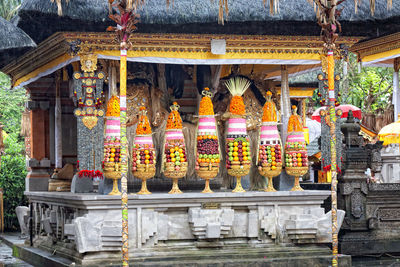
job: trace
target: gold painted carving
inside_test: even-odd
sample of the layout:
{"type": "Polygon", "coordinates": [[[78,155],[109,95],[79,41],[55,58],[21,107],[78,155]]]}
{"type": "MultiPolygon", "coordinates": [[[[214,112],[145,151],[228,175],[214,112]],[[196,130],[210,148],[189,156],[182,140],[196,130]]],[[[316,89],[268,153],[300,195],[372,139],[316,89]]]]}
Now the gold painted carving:
{"type": "Polygon", "coordinates": [[[87,117],[83,117],[82,120],[83,123],[87,128],[91,130],[92,129],[95,127],[98,121],[98,118],[95,116],[85,116],[87,117]]]}
{"type": "Polygon", "coordinates": [[[82,71],[87,72],[93,72],[97,70],[97,55],[95,54],[87,54],[83,55],[80,55],[80,59],[81,67],[82,71]]]}

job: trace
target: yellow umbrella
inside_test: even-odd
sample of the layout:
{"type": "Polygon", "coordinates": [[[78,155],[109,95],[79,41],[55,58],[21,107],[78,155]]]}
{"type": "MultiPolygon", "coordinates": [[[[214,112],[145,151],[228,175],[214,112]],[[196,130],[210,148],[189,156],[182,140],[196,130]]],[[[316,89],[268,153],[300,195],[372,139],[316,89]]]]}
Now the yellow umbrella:
{"type": "Polygon", "coordinates": [[[384,141],[383,145],[387,145],[395,143],[400,143],[400,113],[396,122],[389,124],[383,127],[378,134],[379,138],[380,141],[384,141]]]}

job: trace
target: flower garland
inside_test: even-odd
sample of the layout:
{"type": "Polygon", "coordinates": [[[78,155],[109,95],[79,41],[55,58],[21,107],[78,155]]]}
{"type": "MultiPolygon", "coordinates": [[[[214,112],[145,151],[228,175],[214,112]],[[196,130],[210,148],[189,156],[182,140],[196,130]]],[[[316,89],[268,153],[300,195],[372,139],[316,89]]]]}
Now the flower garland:
{"type": "Polygon", "coordinates": [[[276,122],[277,120],[276,106],[275,105],[271,98],[272,96],[272,94],[269,90],[267,93],[267,99],[265,104],[263,108],[263,111],[262,122],[276,122]]]}
{"type": "Polygon", "coordinates": [[[119,97],[114,95],[113,95],[110,99],[107,106],[106,116],[113,117],[119,117],[120,115],[120,108],[119,97]]]}
{"type": "Polygon", "coordinates": [[[103,176],[103,173],[101,171],[97,170],[96,171],[92,170],[81,170],[80,172],[79,170],[78,177],[81,178],[85,177],[92,178],[101,178],[102,180],[103,176]]]}
{"type": "Polygon", "coordinates": [[[242,95],[243,95],[246,90],[248,89],[251,84],[251,83],[248,79],[241,77],[236,77],[229,79],[225,84],[227,88],[232,95],[233,96],[230,102],[229,110],[231,114],[235,115],[239,115],[241,116],[245,115],[245,106],[242,95]]]}
{"type": "Polygon", "coordinates": [[[182,129],[182,120],[180,115],[178,111],[179,107],[180,106],[176,103],[178,102],[173,102],[173,107],[172,105],[171,111],[168,117],[167,121],[166,130],[175,129],[182,129]]]}
{"type": "Polygon", "coordinates": [[[148,135],[152,133],[150,124],[147,116],[146,115],[146,108],[143,106],[140,107],[141,114],[139,117],[139,121],[136,130],[136,135],[148,135]]]}
{"type": "Polygon", "coordinates": [[[213,93],[209,92],[209,88],[206,87],[204,90],[202,100],[201,98],[199,109],[199,115],[214,115],[213,105],[212,102],[211,98],[212,94],[213,93]]]}
{"type": "Polygon", "coordinates": [[[242,96],[236,96],[238,95],[232,97],[229,108],[230,113],[237,115],[245,115],[245,105],[242,96]]]}
{"type": "Polygon", "coordinates": [[[297,114],[297,108],[294,104],[292,107],[293,113],[290,117],[289,119],[288,126],[288,133],[293,132],[303,132],[303,128],[302,121],[301,117],[297,114]]]}

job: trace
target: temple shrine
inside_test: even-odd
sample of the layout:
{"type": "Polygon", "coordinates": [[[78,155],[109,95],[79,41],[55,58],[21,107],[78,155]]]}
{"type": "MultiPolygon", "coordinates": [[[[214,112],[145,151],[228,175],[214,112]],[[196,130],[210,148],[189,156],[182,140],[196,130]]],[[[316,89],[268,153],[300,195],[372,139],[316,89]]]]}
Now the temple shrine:
{"type": "MultiPolygon", "coordinates": [[[[25,106],[30,124],[28,172],[25,194],[29,200],[31,213],[30,234],[33,246],[84,266],[95,266],[120,263],[123,238],[128,237],[130,263],[134,265],[173,266],[204,266],[215,263],[228,264],[234,259],[236,264],[280,264],[284,266],[328,266],[332,261],[332,220],[332,211],[324,204],[331,195],[330,190],[304,190],[301,177],[309,173],[311,159],[306,121],[306,100],[318,86],[324,94],[337,93],[337,79],[332,80],[327,71],[327,59],[312,5],[295,1],[281,5],[280,15],[270,15],[259,2],[242,4],[232,1],[225,26],[218,24],[218,10],[207,0],[195,12],[190,1],[176,1],[166,14],[155,1],[149,1],[137,11],[141,16],[137,32],[130,34],[131,45],[124,55],[114,33],[104,31],[113,23],[107,16],[108,6],[106,2],[88,1],[83,8],[72,1],[68,4],[62,1],[59,7],[47,0],[25,1],[20,8],[18,25],[39,44],[13,61],[2,62],[1,70],[11,76],[14,87],[25,87],[31,97],[25,106]],[[289,86],[289,76],[320,68],[322,73],[315,78],[316,86],[289,86]],[[60,21],[59,26],[47,25],[39,34],[33,23],[46,22],[62,10],[63,16],[53,18],[60,21]],[[124,187],[124,167],[127,167],[127,213],[121,213],[121,193],[124,187]],[[120,223],[125,215],[129,236],[120,223]],[[305,15],[302,20],[294,13],[294,9],[305,15]],[[126,96],[121,92],[126,82],[126,96]]],[[[341,58],[365,39],[373,37],[367,18],[376,21],[368,11],[360,10],[355,19],[348,13],[342,14],[343,34],[336,41],[336,59],[341,58]]],[[[359,140],[350,118],[344,128],[347,152],[342,152],[341,122],[335,123],[338,151],[348,156],[344,161],[338,156],[333,166],[356,168],[338,177],[346,184],[356,176],[364,180],[361,169],[348,161],[353,157],[367,166],[368,159],[355,157],[351,152],[363,153],[363,149],[350,140],[359,140]]],[[[354,219],[349,212],[353,193],[366,198],[366,182],[350,192],[339,184],[340,199],[344,201],[335,212],[337,233],[344,222],[346,231],[365,229],[367,223],[374,224],[362,211],[353,211],[354,219]]],[[[387,16],[378,5],[376,14],[382,22],[374,26],[385,32],[393,25],[391,18],[400,13],[399,7],[394,7],[387,16]]],[[[338,257],[340,266],[350,266],[353,240],[345,235],[341,238],[349,244],[338,257]]],[[[329,137],[326,129],[322,128],[321,139],[329,137]]],[[[346,8],[353,5],[345,1],[346,8]]],[[[340,111],[333,116],[341,117],[340,111]]]]}

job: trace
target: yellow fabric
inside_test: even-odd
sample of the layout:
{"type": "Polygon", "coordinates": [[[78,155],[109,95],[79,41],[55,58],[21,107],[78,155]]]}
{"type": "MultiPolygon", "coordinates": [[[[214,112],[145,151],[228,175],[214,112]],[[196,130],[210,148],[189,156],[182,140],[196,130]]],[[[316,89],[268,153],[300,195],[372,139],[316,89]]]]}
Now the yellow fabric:
{"type": "Polygon", "coordinates": [[[374,54],[372,55],[366,56],[362,58],[362,62],[368,63],[366,62],[374,61],[385,58],[396,55],[400,54],[400,48],[396,49],[395,49],[379,53],[374,54]]]}
{"type": "MultiPolygon", "coordinates": [[[[312,97],[313,95],[313,93],[316,88],[302,88],[290,87],[289,89],[289,93],[290,97],[312,97]]],[[[277,88],[277,94],[281,94],[280,88],[277,88]]]]}
{"type": "Polygon", "coordinates": [[[400,143],[400,119],[397,119],[399,120],[395,122],[387,125],[382,128],[378,134],[379,139],[380,141],[384,141],[383,145],[387,145],[395,143],[400,143]]]}
{"type": "Polygon", "coordinates": [[[311,143],[309,141],[309,129],[308,127],[304,127],[303,130],[305,140],[307,144],[311,143]]]}
{"type": "MultiPolygon", "coordinates": [[[[266,59],[289,60],[320,60],[319,54],[311,54],[303,53],[305,54],[289,53],[227,53],[224,55],[216,55],[209,52],[184,52],[178,51],[174,52],[152,51],[128,51],[127,54],[128,58],[139,57],[150,57],[173,58],[196,59],[257,59],[266,59]]],[[[119,56],[119,51],[94,51],[96,53],[107,56],[119,56]]]]}
{"type": "Polygon", "coordinates": [[[331,183],[332,181],[332,174],[330,169],[327,173],[327,183],[331,183]]]}

